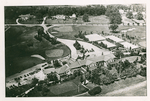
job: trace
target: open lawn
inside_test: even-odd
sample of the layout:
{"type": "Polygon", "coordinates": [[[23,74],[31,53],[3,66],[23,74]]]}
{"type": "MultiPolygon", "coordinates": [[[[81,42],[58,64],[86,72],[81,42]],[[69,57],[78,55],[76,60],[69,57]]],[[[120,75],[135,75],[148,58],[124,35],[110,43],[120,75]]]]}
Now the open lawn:
{"type": "Polygon", "coordinates": [[[59,49],[54,49],[52,50],[46,50],[45,53],[47,57],[59,57],[63,55],[64,51],[65,50],[59,49]]]}
{"type": "Polygon", "coordinates": [[[146,80],[146,78],[139,75],[137,77],[127,78],[124,80],[117,81],[109,85],[103,85],[102,88],[102,92],[98,95],[96,96],[102,96],[107,93],[110,92],[121,89],[122,88],[128,87],[136,84],[142,82],[146,80]]]}
{"type": "Polygon", "coordinates": [[[33,19],[29,19],[24,21],[25,20],[19,20],[18,22],[22,24],[41,24],[43,20],[44,19],[39,19],[41,20],[34,18],[33,19]]]}
{"type": "Polygon", "coordinates": [[[75,79],[65,82],[61,84],[59,84],[49,87],[50,91],[51,92],[57,96],[71,96],[79,94],[87,91],[87,89],[82,86],[79,82],[80,82],[79,77],[76,77],[75,79]]]}
{"type": "Polygon", "coordinates": [[[5,24],[16,24],[16,19],[5,19],[5,24]]]}
{"type": "Polygon", "coordinates": [[[102,31],[105,33],[109,33],[110,31],[108,27],[110,27],[106,25],[104,26],[89,26],[81,25],[83,26],[77,25],[79,26],[74,25],[68,26],[70,25],[66,26],[57,26],[49,29],[49,32],[53,35],[59,38],[66,39],[75,39],[73,40],[77,39],[73,36],[79,34],[79,31],[82,31],[82,33],[86,32],[86,34],[97,33],[99,34],[103,32],[102,31]]]}
{"type": "Polygon", "coordinates": [[[135,85],[131,86],[121,89],[117,90],[113,92],[107,93],[106,96],[146,96],[147,94],[147,82],[143,82],[139,83],[135,85]]]}
{"type": "MultiPolygon", "coordinates": [[[[146,39],[145,41],[146,37],[146,27],[144,26],[119,26],[118,29],[119,31],[123,30],[127,30],[132,28],[136,28],[135,29],[131,31],[127,31],[127,35],[134,37],[137,36],[135,37],[139,39],[138,40],[137,39],[135,43],[140,44],[142,43],[139,43],[144,41],[146,43],[146,39]]],[[[145,44],[143,45],[141,46],[145,46],[145,44]]]]}
{"type": "Polygon", "coordinates": [[[57,59],[63,57],[68,56],[70,53],[70,49],[65,45],[60,43],[59,45],[53,45],[48,41],[44,38],[43,37],[41,42],[34,38],[35,35],[37,35],[37,31],[39,27],[30,27],[18,26],[16,27],[12,27],[5,32],[5,58],[6,72],[6,76],[9,76],[16,73],[28,68],[29,68],[37,64],[39,64],[43,61],[40,59],[35,59],[31,58],[31,55],[40,55],[45,58],[49,60],[57,59]],[[54,49],[58,49],[62,50],[62,53],[59,54],[55,53],[55,57],[47,57],[45,53],[47,49],[48,50],[52,50],[54,49]]]}
{"type": "Polygon", "coordinates": [[[89,18],[90,22],[88,23],[92,23],[95,24],[93,23],[97,24],[95,23],[99,24],[97,23],[104,24],[109,24],[110,22],[107,16],[103,15],[99,16],[89,16],[89,18]]]}
{"type": "Polygon", "coordinates": [[[146,27],[144,26],[119,26],[118,29],[119,31],[123,30],[127,30],[132,28],[136,28],[134,30],[130,31],[127,32],[128,35],[133,36],[140,37],[141,38],[146,37],[146,27]]]}
{"type": "Polygon", "coordinates": [[[135,23],[135,22],[128,18],[124,15],[122,17],[122,22],[126,24],[130,23],[131,24],[135,23]]]}

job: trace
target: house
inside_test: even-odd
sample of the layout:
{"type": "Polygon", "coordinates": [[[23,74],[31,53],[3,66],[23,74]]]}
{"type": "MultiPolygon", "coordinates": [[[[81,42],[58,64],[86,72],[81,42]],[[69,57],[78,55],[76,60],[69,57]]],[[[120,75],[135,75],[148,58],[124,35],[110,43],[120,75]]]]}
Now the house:
{"type": "Polygon", "coordinates": [[[134,45],[128,42],[122,42],[119,44],[122,44],[125,48],[130,49],[131,48],[132,49],[136,49],[140,47],[138,45],[134,45]]]}
{"type": "Polygon", "coordinates": [[[76,14],[72,14],[73,15],[68,17],[72,18],[76,18],[76,14]]]}
{"type": "Polygon", "coordinates": [[[35,16],[28,14],[24,15],[20,15],[19,17],[23,20],[28,20],[30,18],[35,18],[35,16]]]}
{"type": "Polygon", "coordinates": [[[89,59],[89,60],[93,61],[93,64],[89,65],[89,68],[93,66],[93,65],[96,66],[94,65],[99,66],[107,66],[107,64],[113,62],[115,57],[113,54],[107,54],[109,55],[104,55],[97,57],[89,59]]]}
{"type": "Polygon", "coordinates": [[[57,16],[52,16],[52,18],[55,18],[59,20],[65,20],[66,18],[66,16],[62,15],[55,15],[57,16]]]}

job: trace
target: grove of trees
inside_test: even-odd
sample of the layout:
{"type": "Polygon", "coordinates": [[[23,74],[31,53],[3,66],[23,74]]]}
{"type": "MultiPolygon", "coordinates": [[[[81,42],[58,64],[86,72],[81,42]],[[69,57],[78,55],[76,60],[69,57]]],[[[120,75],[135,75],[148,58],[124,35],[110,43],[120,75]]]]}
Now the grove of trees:
{"type": "Polygon", "coordinates": [[[130,19],[134,18],[133,17],[133,13],[130,11],[129,10],[126,14],[126,17],[130,19]]]}

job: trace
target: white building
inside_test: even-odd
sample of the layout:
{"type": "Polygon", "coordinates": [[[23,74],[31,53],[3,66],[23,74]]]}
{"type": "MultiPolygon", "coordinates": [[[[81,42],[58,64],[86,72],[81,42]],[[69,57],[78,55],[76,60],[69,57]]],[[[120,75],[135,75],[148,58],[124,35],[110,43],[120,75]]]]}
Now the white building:
{"type": "Polygon", "coordinates": [[[92,41],[90,42],[95,41],[99,41],[104,40],[106,39],[102,36],[97,34],[89,34],[91,35],[86,35],[84,36],[90,40],[88,41],[92,41]]]}
{"type": "Polygon", "coordinates": [[[108,38],[112,40],[114,40],[112,41],[119,43],[117,42],[121,42],[125,41],[121,39],[112,35],[110,36],[106,36],[106,38],[108,38]]]}
{"type": "Polygon", "coordinates": [[[139,46],[131,44],[132,43],[126,42],[122,42],[119,44],[122,44],[125,48],[130,49],[131,46],[131,49],[135,49],[140,47],[139,46]]]}

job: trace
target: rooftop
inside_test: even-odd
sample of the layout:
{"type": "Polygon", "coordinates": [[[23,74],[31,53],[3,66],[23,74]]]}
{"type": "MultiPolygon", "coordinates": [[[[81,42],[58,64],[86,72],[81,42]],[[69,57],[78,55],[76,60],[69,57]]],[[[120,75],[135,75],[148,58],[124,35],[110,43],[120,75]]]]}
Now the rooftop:
{"type": "Polygon", "coordinates": [[[101,43],[102,42],[107,45],[107,49],[108,48],[114,47],[117,46],[107,41],[98,41],[98,43],[101,43]]]}
{"type": "Polygon", "coordinates": [[[106,36],[106,38],[108,38],[116,42],[121,42],[125,41],[121,39],[112,35],[110,36],[106,36]]]}
{"type": "Polygon", "coordinates": [[[89,34],[91,35],[86,35],[84,36],[90,40],[88,41],[97,41],[106,39],[102,36],[97,34],[89,34]]]}
{"type": "Polygon", "coordinates": [[[126,48],[130,48],[130,46],[132,50],[133,49],[140,47],[139,46],[131,44],[132,43],[126,42],[122,42],[119,44],[121,44],[126,48]]]}

